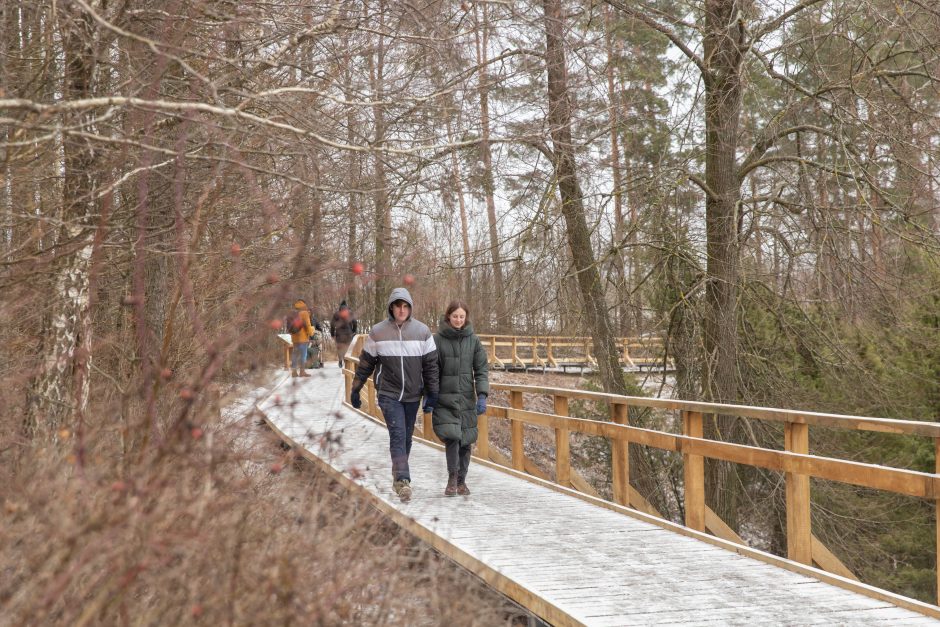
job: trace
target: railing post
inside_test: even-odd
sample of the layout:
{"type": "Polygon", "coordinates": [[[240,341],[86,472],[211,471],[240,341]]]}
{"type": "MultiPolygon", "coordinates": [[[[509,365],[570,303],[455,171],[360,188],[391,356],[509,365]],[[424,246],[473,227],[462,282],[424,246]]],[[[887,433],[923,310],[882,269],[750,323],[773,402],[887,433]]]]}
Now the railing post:
{"type": "Polygon", "coordinates": [[[354,376],[352,372],[344,368],[343,372],[344,378],[344,386],[345,390],[344,401],[349,402],[350,398],[353,376],[354,376]]]}
{"type": "Polygon", "coordinates": [[[496,353],[496,335],[490,337],[489,346],[489,361],[495,364],[497,360],[496,353]]]}
{"type": "MultiPolygon", "coordinates": [[[[808,475],[786,472],[787,549],[789,559],[812,566],[812,538],[810,500],[810,479],[808,475]]],[[[788,422],[785,425],[785,450],[794,453],[809,454],[809,429],[807,424],[788,422]]]]}
{"type": "Polygon", "coordinates": [[[422,408],[422,429],[424,438],[430,441],[435,441],[436,439],[433,429],[432,416],[431,412],[424,413],[422,408]]]}
{"type": "MultiPolygon", "coordinates": [[[[629,468],[629,442],[622,438],[616,438],[612,443],[612,464],[613,494],[615,502],[625,506],[629,506],[630,473],[629,468]]],[[[628,405],[621,403],[611,403],[611,410],[613,423],[624,425],[628,424],[628,405]]]]}
{"type": "MultiPolygon", "coordinates": [[[[524,442],[523,438],[524,430],[524,424],[521,420],[511,419],[512,466],[515,470],[524,471],[524,442]]],[[[523,406],[523,394],[519,391],[510,391],[510,408],[522,410],[523,406]]]]}
{"type": "Polygon", "coordinates": [[[488,425],[488,417],[486,413],[478,416],[478,429],[477,454],[480,458],[489,459],[488,425]]]}
{"type": "Polygon", "coordinates": [[[553,355],[553,350],[552,339],[550,336],[547,340],[547,359],[548,365],[554,368],[558,367],[557,363],[553,355]]]}
{"type": "MultiPolygon", "coordinates": [[[[571,487],[570,448],[569,430],[566,428],[555,428],[556,452],[556,483],[565,487],[571,487]]],[[[554,403],[554,414],[561,416],[569,416],[568,397],[555,394],[553,397],[554,403]]]]}
{"type": "MultiPolygon", "coordinates": [[[[683,454],[684,472],[684,491],[685,523],[687,527],[700,531],[705,531],[705,487],[704,458],[700,455],[683,454]]],[[[689,437],[702,438],[704,433],[702,412],[681,411],[683,423],[683,434],[689,437]]]]}

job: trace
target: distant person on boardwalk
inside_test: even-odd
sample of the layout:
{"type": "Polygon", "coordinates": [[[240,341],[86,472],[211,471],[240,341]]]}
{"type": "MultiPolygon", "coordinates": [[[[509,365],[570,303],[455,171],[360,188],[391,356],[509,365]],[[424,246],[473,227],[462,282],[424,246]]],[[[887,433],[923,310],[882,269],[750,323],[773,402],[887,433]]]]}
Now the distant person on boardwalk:
{"type": "Polygon", "coordinates": [[[323,327],[317,318],[315,312],[310,310],[311,325],[314,329],[309,341],[308,352],[306,367],[311,369],[322,368],[323,364],[321,357],[321,353],[323,333],[323,327]]]}
{"type": "Polygon", "coordinates": [[[331,322],[331,334],[335,341],[338,360],[338,364],[341,369],[344,367],[344,357],[357,330],[358,323],[352,311],[348,306],[344,299],[340,304],[338,310],[333,314],[331,322]]]}
{"type": "Polygon", "coordinates": [[[311,323],[310,312],[306,302],[302,299],[298,299],[293,306],[295,311],[286,319],[287,330],[291,335],[292,348],[291,361],[291,373],[293,377],[309,377],[305,369],[309,344],[310,340],[314,333],[314,328],[311,323]]]}
{"type": "Polygon", "coordinates": [[[434,337],[440,373],[440,386],[438,402],[433,413],[432,423],[435,434],[444,442],[445,448],[448,479],[444,492],[445,496],[470,495],[466,482],[471,454],[471,447],[478,437],[477,419],[479,415],[485,413],[489,389],[487,352],[470,324],[468,305],[461,301],[453,301],[449,305],[434,337]]]}
{"type": "Polygon", "coordinates": [[[353,407],[361,407],[360,391],[368,378],[375,372],[374,382],[378,403],[388,428],[390,453],[392,462],[393,488],[403,502],[410,500],[412,494],[409,458],[419,402],[423,392],[425,399],[424,412],[433,412],[438,396],[439,377],[436,346],[429,328],[421,322],[412,318],[413,300],[406,288],[394,288],[388,299],[388,318],[374,326],[364,344],[351,389],[350,400],[353,407]]]}

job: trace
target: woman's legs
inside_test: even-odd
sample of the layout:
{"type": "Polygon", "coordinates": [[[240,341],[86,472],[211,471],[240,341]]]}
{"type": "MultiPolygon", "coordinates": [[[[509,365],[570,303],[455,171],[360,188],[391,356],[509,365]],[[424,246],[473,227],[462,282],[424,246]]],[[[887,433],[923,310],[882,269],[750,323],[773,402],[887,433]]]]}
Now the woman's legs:
{"type": "Polygon", "coordinates": [[[459,456],[457,474],[457,494],[469,495],[469,490],[466,486],[466,479],[469,467],[471,455],[471,445],[459,446],[459,456]]]}
{"type": "Polygon", "coordinates": [[[296,372],[298,375],[307,376],[304,371],[308,346],[308,342],[300,342],[293,345],[291,360],[291,364],[292,372],[296,372]]]}
{"type": "Polygon", "coordinates": [[[448,475],[448,481],[445,490],[445,496],[455,496],[457,493],[457,479],[460,466],[460,440],[444,439],[445,449],[445,453],[448,475]]]}
{"type": "Polygon", "coordinates": [[[459,469],[460,457],[459,458],[460,444],[460,440],[445,439],[444,441],[445,447],[445,455],[448,474],[457,474],[459,469]]]}

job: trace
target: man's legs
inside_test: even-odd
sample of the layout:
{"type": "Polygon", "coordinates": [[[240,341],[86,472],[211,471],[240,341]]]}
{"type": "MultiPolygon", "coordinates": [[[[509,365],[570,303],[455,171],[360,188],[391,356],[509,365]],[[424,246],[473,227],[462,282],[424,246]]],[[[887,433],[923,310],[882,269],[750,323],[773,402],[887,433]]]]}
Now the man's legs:
{"type": "Polygon", "coordinates": [[[339,368],[344,368],[344,357],[349,347],[349,343],[344,343],[336,342],[336,348],[339,368]]]}
{"type": "Polygon", "coordinates": [[[384,417],[389,433],[389,448],[392,462],[393,484],[395,490],[404,502],[411,498],[410,471],[408,460],[412,443],[412,438],[419,401],[405,403],[379,395],[378,403],[384,417]]]}
{"type": "Polygon", "coordinates": [[[406,453],[409,457],[412,446],[412,440],[416,422],[416,418],[420,403],[419,401],[402,403],[404,409],[406,429],[406,453]]]}
{"type": "Polygon", "coordinates": [[[405,411],[405,404],[393,399],[379,395],[378,404],[383,414],[389,433],[389,447],[392,464],[393,479],[397,481],[410,480],[410,473],[408,463],[408,455],[410,447],[410,434],[407,430],[405,411]]]}

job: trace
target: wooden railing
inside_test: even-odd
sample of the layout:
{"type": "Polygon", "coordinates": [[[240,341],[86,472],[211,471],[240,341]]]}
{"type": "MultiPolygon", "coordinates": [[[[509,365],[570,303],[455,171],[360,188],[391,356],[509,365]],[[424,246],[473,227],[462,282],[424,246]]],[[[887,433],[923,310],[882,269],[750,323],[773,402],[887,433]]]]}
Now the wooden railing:
{"type": "MultiPolygon", "coordinates": [[[[612,490],[614,502],[663,518],[630,484],[629,444],[634,444],[679,453],[683,460],[685,526],[745,546],[745,541],[705,504],[705,458],[784,472],[786,486],[787,558],[852,579],[858,579],[812,532],[810,478],[818,478],[932,500],[940,522],[940,423],[875,418],[780,409],[626,396],[558,388],[490,383],[491,395],[498,390],[508,393],[509,406],[490,405],[478,421],[479,436],[474,456],[551,481],[525,454],[524,425],[534,425],[555,430],[555,484],[597,496],[596,492],[570,464],[570,435],[576,433],[607,438],[612,446],[612,490]],[[810,427],[818,427],[931,437],[938,455],[934,474],[809,454],[810,427]],[[723,442],[703,438],[705,416],[717,414],[783,424],[783,450],[723,442]],[[681,416],[682,434],[630,426],[630,409],[646,408],[676,412],[681,416]],[[570,402],[577,400],[606,404],[610,422],[569,417],[570,402]],[[490,445],[490,420],[510,421],[511,457],[507,458],[490,445]],[[552,398],[554,414],[523,410],[525,397],[534,395],[552,398]]],[[[345,373],[347,399],[364,337],[359,335],[349,349],[345,373]]],[[[370,378],[362,396],[366,413],[382,421],[370,378]]],[[[422,436],[435,442],[428,415],[423,418],[422,436]]],[[[940,523],[935,530],[940,548],[940,523]]],[[[940,575],[936,584],[940,599],[940,575]]]]}
{"type": "MultiPolygon", "coordinates": [[[[597,363],[593,353],[593,341],[590,337],[494,335],[478,334],[487,351],[490,365],[502,368],[533,368],[596,367],[597,363]]],[[[647,367],[672,367],[672,363],[664,359],[664,345],[661,337],[628,337],[616,339],[621,362],[624,366],[632,368],[647,367]]]]}

